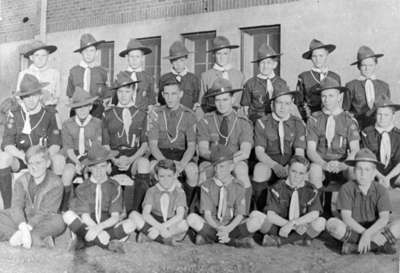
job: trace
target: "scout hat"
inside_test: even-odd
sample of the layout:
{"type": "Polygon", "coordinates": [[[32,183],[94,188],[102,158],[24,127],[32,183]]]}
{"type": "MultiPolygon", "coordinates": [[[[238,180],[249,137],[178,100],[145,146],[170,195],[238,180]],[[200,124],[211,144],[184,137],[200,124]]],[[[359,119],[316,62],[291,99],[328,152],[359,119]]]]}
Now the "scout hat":
{"type": "Polygon", "coordinates": [[[88,105],[93,104],[96,99],[99,97],[97,96],[93,97],[91,94],[80,87],[76,87],[75,91],[72,97],[72,102],[69,104],[67,105],[71,108],[77,108],[88,105]]]}
{"type": "Polygon", "coordinates": [[[162,87],[162,90],[165,86],[176,85],[180,85],[180,80],[179,82],[175,74],[170,73],[168,74],[167,74],[160,79],[160,87],[162,87]]]}
{"type": "Polygon", "coordinates": [[[218,36],[214,38],[212,44],[212,48],[206,52],[214,52],[221,49],[226,48],[232,49],[240,47],[237,45],[231,45],[229,40],[226,37],[222,36],[218,36]]]}
{"type": "Polygon", "coordinates": [[[142,51],[144,55],[150,54],[153,51],[149,48],[144,46],[139,40],[135,39],[131,38],[133,39],[130,39],[127,45],[127,48],[119,53],[120,58],[121,57],[125,57],[130,51],[135,50],[140,50],[142,51]]]}
{"type": "Polygon", "coordinates": [[[241,89],[234,89],[232,88],[232,84],[228,80],[221,78],[217,78],[214,82],[211,88],[207,92],[204,96],[205,98],[209,97],[213,97],[226,93],[233,93],[243,90],[241,89]]]}
{"type": "Polygon", "coordinates": [[[169,56],[164,57],[164,59],[174,60],[183,57],[188,56],[189,52],[190,53],[185,46],[182,41],[176,41],[170,46],[169,51],[169,56]]]}
{"type": "Polygon", "coordinates": [[[111,90],[116,90],[122,87],[132,85],[137,83],[140,82],[139,80],[133,81],[130,76],[130,73],[127,71],[123,71],[119,72],[116,79],[112,85],[110,89],[111,90]]]}
{"type": "Polygon", "coordinates": [[[274,58],[279,57],[283,54],[278,54],[274,49],[265,43],[263,43],[258,50],[257,55],[257,59],[251,62],[252,63],[256,63],[260,62],[265,59],[270,58],[274,58]]]}
{"type": "Polygon", "coordinates": [[[211,153],[210,158],[213,165],[216,165],[222,162],[226,161],[233,160],[234,156],[233,152],[226,146],[224,145],[218,144],[211,149],[211,153]]]}
{"type": "Polygon", "coordinates": [[[31,95],[36,93],[40,93],[41,92],[43,87],[47,86],[50,83],[46,82],[39,82],[39,80],[34,76],[30,74],[25,74],[22,79],[20,85],[20,91],[15,93],[14,95],[16,96],[23,97],[31,95]]]}
{"type": "Polygon", "coordinates": [[[41,49],[47,50],[49,54],[50,54],[56,51],[57,49],[57,47],[53,45],[47,45],[43,42],[39,40],[34,40],[33,42],[28,45],[28,51],[27,51],[22,55],[27,58],[32,55],[37,51],[41,49]]]}
{"type": "Polygon", "coordinates": [[[104,40],[96,41],[96,40],[93,35],[89,33],[86,33],[82,35],[80,39],[80,48],[77,49],[72,52],[81,52],[85,49],[91,46],[93,46],[97,48],[100,44],[105,42],[104,40]]]}
{"type": "Polygon", "coordinates": [[[355,65],[361,63],[362,60],[373,57],[378,58],[379,58],[385,55],[383,54],[375,54],[373,50],[367,46],[364,45],[360,47],[357,53],[357,61],[356,61],[350,64],[353,65],[355,65]]]}
{"type": "Polygon", "coordinates": [[[91,146],[88,151],[87,158],[83,160],[82,164],[86,166],[89,166],[94,165],[109,160],[116,157],[119,153],[118,151],[110,150],[107,149],[103,146],[95,142],[91,145],[91,146]]]}
{"type": "Polygon", "coordinates": [[[375,165],[379,165],[381,164],[377,159],[375,155],[372,151],[367,148],[362,148],[355,154],[355,158],[352,160],[346,160],[345,163],[350,166],[355,166],[356,162],[369,162],[377,164],[375,165]]]}
{"type": "Polygon", "coordinates": [[[321,81],[320,86],[316,88],[313,92],[315,93],[319,93],[325,90],[330,89],[336,89],[340,91],[341,92],[345,92],[349,90],[347,88],[340,85],[340,83],[333,78],[331,77],[327,77],[323,80],[321,81]]]}
{"type": "Polygon", "coordinates": [[[391,108],[395,111],[399,111],[400,109],[400,105],[398,104],[394,104],[389,98],[385,97],[384,100],[376,102],[375,104],[376,108],[390,107],[391,108]]]}
{"type": "Polygon", "coordinates": [[[314,39],[310,42],[309,49],[309,50],[304,53],[303,53],[302,57],[305,59],[311,59],[312,55],[312,53],[315,49],[324,48],[330,53],[335,50],[336,46],[332,44],[325,44],[320,41],[316,39],[314,39]]]}
{"type": "Polygon", "coordinates": [[[300,93],[297,91],[290,91],[290,90],[286,83],[278,83],[274,88],[271,99],[269,100],[274,100],[279,97],[285,95],[297,95],[300,93]]]}

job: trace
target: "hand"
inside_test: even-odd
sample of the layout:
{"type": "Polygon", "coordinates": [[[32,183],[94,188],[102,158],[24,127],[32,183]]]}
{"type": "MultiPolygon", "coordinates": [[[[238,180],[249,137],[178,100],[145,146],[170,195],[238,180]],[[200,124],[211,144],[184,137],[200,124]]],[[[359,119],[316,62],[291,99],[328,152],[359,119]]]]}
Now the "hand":
{"type": "Polygon", "coordinates": [[[276,163],[278,164],[275,164],[272,168],[274,172],[278,177],[279,178],[284,178],[288,176],[288,171],[286,167],[282,166],[283,165],[276,163]]]}
{"type": "Polygon", "coordinates": [[[370,249],[371,239],[371,235],[366,231],[365,230],[361,237],[358,246],[358,250],[360,253],[361,254],[367,253],[370,249]]]}
{"type": "Polygon", "coordinates": [[[344,171],[348,169],[348,167],[345,163],[341,162],[338,162],[338,166],[339,172],[344,171]]]}
{"type": "Polygon", "coordinates": [[[193,105],[193,109],[191,110],[196,111],[199,107],[200,109],[200,103],[196,102],[198,103],[196,103],[193,105]]]}
{"type": "Polygon", "coordinates": [[[326,166],[326,169],[328,172],[337,173],[339,172],[339,166],[340,162],[336,161],[329,161],[326,166]]]}
{"type": "Polygon", "coordinates": [[[242,160],[244,160],[240,158],[243,157],[244,153],[243,155],[243,151],[240,150],[238,151],[235,153],[234,152],[233,162],[236,163],[242,160]]]}
{"type": "Polygon", "coordinates": [[[97,225],[92,225],[94,226],[87,227],[88,232],[87,233],[85,236],[85,240],[88,241],[93,241],[102,230],[102,228],[97,225]]]}
{"type": "Polygon", "coordinates": [[[295,231],[300,235],[302,235],[306,233],[307,229],[308,229],[306,225],[296,225],[295,227],[295,231]]]}
{"type": "Polygon", "coordinates": [[[379,183],[385,187],[385,188],[389,189],[391,187],[391,183],[390,182],[391,178],[388,176],[384,177],[386,176],[383,176],[378,178],[379,183]]]}
{"type": "Polygon", "coordinates": [[[220,226],[217,230],[217,235],[220,243],[226,243],[230,241],[229,235],[230,231],[230,229],[226,226],[220,226]]]}
{"type": "Polygon", "coordinates": [[[289,234],[292,230],[294,227],[293,223],[292,222],[288,222],[287,224],[280,228],[279,232],[279,236],[286,238],[287,238],[289,234]]]}
{"type": "Polygon", "coordinates": [[[82,171],[84,167],[79,161],[75,166],[75,170],[77,174],[82,174],[82,171]]]}
{"type": "Polygon", "coordinates": [[[131,162],[130,158],[124,155],[119,157],[116,163],[116,167],[117,166],[119,170],[123,170],[123,171],[128,169],[132,162],[131,162]]]}
{"type": "Polygon", "coordinates": [[[182,162],[178,161],[174,161],[176,165],[176,174],[178,175],[182,173],[180,172],[183,172],[185,168],[185,166],[182,162]]]}
{"type": "Polygon", "coordinates": [[[168,228],[163,225],[162,226],[160,230],[159,228],[160,235],[164,238],[169,238],[173,235],[172,234],[168,228]]]}

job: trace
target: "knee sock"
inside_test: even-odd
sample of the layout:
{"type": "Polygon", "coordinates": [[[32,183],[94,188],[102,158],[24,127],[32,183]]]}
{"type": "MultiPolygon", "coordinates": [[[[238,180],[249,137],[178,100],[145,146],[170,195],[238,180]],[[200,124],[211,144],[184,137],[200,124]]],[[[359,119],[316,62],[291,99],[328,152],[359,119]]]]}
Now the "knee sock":
{"type": "Polygon", "coordinates": [[[388,243],[393,245],[396,244],[397,239],[395,237],[391,231],[388,227],[385,227],[382,232],[382,234],[386,239],[388,243]]]}
{"type": "Polygon", "coordinates": [[[359,241],[361,237],[361,235],[352,230],[348,227],[346,227],[346,231],[344,235],[340,240],[340,241],[345,242],[356,244],[358,244],[359,241]]]}
{"type": "Polygon", "coordinates": [[[262,211],[264,208],[266,204],[267,191],[268,185],[268,181],[263,181],[265,182],[252,182],[255,209],[262,211]]]}
{"type": "Polygon", "coordinates": [[[4,210],[11,207],[12,187],[12,182],[11,169],[9,166],[8,168],[0,169],[0,190],[3,201],[4,210]]]}
{"type": "Polygon", "coordinates": [[[245,199],[246,211],[246,215],[250,214],[249,213],[251,201],[252,191],[252,187],[247,187],[249,188],[245,188],[245,199]]]}
{"type": "Polygon", "coordinates": [[[144,199],[146,192],[149,187],[150,181],[150,174],[137,174],[135,177],[134,187],[133,196],[132,206],[132,210],[135,211],[141,212],[142,210],[141,205],[144,199]]]}
{"type": "Polygon", "coordinates": [[[197,204],[193,204],[196,200],[195,201],[197,187],[196,186],[194,187],[191,186],[186,183],[182,183],[182,187],[185,193],[187,202],[187,205],[189,209],[189,212],[195,212],[193,211],[193,207],[197,204]]]}
{"type": "Polygon", "coordinates": [[[64,191],[62,200],[60,210],[63,212],[68,210],[71,197],[72,189],[73,186],[71,185],[67,186],[64,186],[64,191]]]}
{"type": "Polygon", "coordinates": [[[229,233],[229,237],[233,239],[239,239],[251,236],[253,234],[248,231],[248,229],[246,223],[242,223],[237,226],[229,233]]]}
{"type": "Polygon", "coordinates": [[[113,228],[112,233],[111,235],[110,233],[110,240],[119,240],[124,238],[128,236],[128,235],[125,231],[123,227],[123,224],[120,224],[113,228]]]}
{"type": "Polygon", "coordinates": [[[127,216],[133,210],[134,202],[134,186],[125,186],[123,193],[123,194],[124,205],[126,210],[127,216]]]}
{"type": "Polygon", "coordinates": [[[200,231],[196,232],[203,237],[208,243],[216,242],[218,241],[217,232],[215,229],[208,224],[206,223],[204,223],[202,228],[200,231]]]}
{"type": "Polygon", "coordinates": [[[303,234],[304,235],[300,235],[296,232],[291,232],[288,236],[287,238],[281,237],[279,237],[280,241],[280,245],[283,245],[293,243],[297,241],[299,241],[305,239],[307,235],[303,234]]]}
{"type": "Polygon", "coordinates": [[[68,226],[72,232],[73,232],[79,237],[84,240],[85,237],[87,233],[87,225],[83,223],[82,222],[79,218],[76,218],[72,223],[68,225],[68,226]]]}
{"type": "MultiPolygon", "coordinates": [[[[141,232],[147,236],[149,235],[149,231],[152,226],[150,224],[146,223],[145,223],[142,229],[139,230],[139,232],[141,232]]],[[[154,239],[153,240],[155,241],[162,244],[164,241],[164,240],[161,235],[159,235],[154,239]]]]}

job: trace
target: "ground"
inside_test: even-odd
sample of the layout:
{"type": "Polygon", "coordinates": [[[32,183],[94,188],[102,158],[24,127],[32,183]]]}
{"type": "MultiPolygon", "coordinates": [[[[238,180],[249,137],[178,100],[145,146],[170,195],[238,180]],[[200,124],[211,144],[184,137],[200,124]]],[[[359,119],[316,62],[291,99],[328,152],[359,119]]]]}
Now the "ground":
{"type": "MultiPolygon", "coordinates": [[[[217,272],[222,273],[250,272],[259,273],[263,272],[292,273],[332,273],[336,272],[361,273],[399,272],[399,254],[393,255],[378,255],[374,254],[341,256],[337,251],[338,245],[334,240],[315,239],[311,247],[294,246],[290,245],[279,248],[267,248],[259,246],[253,249],[237,249],[221,245],[195,246],[188,241],[177,247],[169,247],[154,243],[147,243],[137,244],[132,238],[126,242],[125,247],[126,254],[114,254],[95,247],[73,253],[66,252],[69,236],[67,232],[56,240],[56,248],[52,250],[34,248],[29,250],[9,247],[7,243],[0,243],[0,273],[6,272],[17,273],[21,272],[38,273],[81,273],[86,272],[112,273],[151,272],[170,273],[174,272],[203,273],[217,272]]],[[[400,217],[400,190],[391,190],[390,194],[393,204],[393,217],[400,217]]],[[[400,251],[400,243],[396,245],[400,251]]]]}

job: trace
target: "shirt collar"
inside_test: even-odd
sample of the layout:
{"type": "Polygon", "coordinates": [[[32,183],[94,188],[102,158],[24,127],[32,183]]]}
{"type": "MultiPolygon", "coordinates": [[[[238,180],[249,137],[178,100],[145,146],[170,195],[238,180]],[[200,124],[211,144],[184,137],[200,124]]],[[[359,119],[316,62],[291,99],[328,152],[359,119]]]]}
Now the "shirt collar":
{"type": "Polygon", "coordinates": [[[312,67],[311,70],[317,73],[323,74],[327,74],[329,71],[330,70],[326,67],[321,69],[320,68],[312,67]]]}
{"type": "Polygon", "coordinates": [[[183,71],[179,73],[172,67],[171,66],[171,71],[173,74],[178,76],[178,75],[182,77],[186,75],[188,72],[188,70],[186,66],[183,71]]]}
{"type": "Polygon", "coordinates": [[[305,181],[301,183],[301,184],[296,187],[292,187],[292,185],[290,185],[289,180],[289,179],[288,177],[285,181],[285,185],[292,190],[297,190],[304,187],[305,185],[305,181]]]}
{"type": "Polygon", "coordinates": [[[44,67],[40,68],[37,67],[33,64],[32,64],[29,66],[29,70],[36,72],[41,72],[45,71],[49,68],[46,64],[44,67]]]}
{"type": "Polygon", "coordinates": [[[171,188],[167,189],[160,185],[162,184],[158,183],[157,182],[156,187],[160,190],[158,191],[170,193],[173,192],[178,185],[178,182],[177,182],[173,184],[171,188]]]}
{"type": "Polygon", "coordinates": [[[372,80],[376,80],[377,79],[376,75],[372,75],[369,77],[368,78],[362,75],[360,75],[358,79],[361,81],[364,81],[368,79],[372,80]]]}
{"type": "MultiPolygon", "coordinates": [[[[236,113],[235,110],[232,110],[230,114],[227,115],[228,119],[229,120],[230,120],[234,117],[236,113]]],[[[216,111],[217,116],[219,120],[222,120],[224,116],[216,111]]]]}
{"type": "Polygon", "coordinates": [[[85,69],[88,68],[92,68],[96,65],[95,64],[94,62],[89,64],[85,62],[82,60],[81,60],[79,64],[79,65],[85,69]]]}
{"type": "Polygon", "coordinates": [[[136,68],[135,69],[130,66],[127,67],[129,68],[125,69],[129,72],[135,72],[136,73],[144,71],[143,70],[143,68],[142,67],[136,68]]]}
{"type": "Polygon", "coordinates": [[[381,134],[384,132],[388,132],[389,133],[393,130],[394,126],[395,125],[391,125],[391,126],[387,128],[383,128],[379,127],[376,125],[375,124],[375,128],[378,133],[381,134]]]}
{"type": "Polygon", "coordinates": [[[271,81],[275,76],[275,74],[273,70],[272,73],[268,74],[270,75],[260,74],[262,73],[257,74],[257,78],[264,80],[270,79],[271,81]]]}
{"type": "Polygon", "coordinates": [[[329,115],[333,115],[336,116],[342,113],[343,111],[344,110],[340,107],[339,107],[333,111],[330,111],[324,108],[322,110],[323,113],[329,116],[329,115]]]}
{"type": "MultiPolygon", "coordinates": [[[[377,189],[376,190],[377,186],[377,182],[375,182],[373,181],[370,185],[370,187],[368,189],[366,197],[367,196],[375,193],[377,189]]],[[[360,194],[364,195],[359,187],[358,183],[356,181],[352,181],[355,183],[355,191],[360,193],[360,194]]]]}

